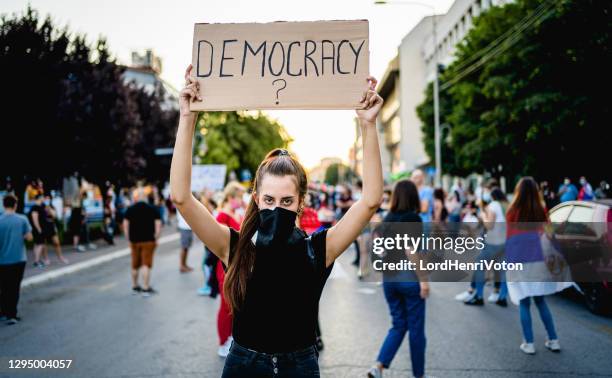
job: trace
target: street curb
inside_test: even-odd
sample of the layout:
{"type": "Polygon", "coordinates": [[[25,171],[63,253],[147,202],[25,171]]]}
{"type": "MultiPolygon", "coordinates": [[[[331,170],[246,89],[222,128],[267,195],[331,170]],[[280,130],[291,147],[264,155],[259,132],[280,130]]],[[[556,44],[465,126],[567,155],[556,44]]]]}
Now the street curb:
{"type": "MultiPolygon", "coordinates": [[[[60,277],[106,263],[116,259],[130,255],[131,251],[129,247],[127,247],[105,255],[94,258],[90,260],[84,261],[45,273],[26,278],[21,282],[21,289],[30,287],[56,279],[60,277]]],[[[175,233],[173,234],[164,236],[159,238],[157,243],[160,245],[180,239],[180,233],[175,233]]]]}

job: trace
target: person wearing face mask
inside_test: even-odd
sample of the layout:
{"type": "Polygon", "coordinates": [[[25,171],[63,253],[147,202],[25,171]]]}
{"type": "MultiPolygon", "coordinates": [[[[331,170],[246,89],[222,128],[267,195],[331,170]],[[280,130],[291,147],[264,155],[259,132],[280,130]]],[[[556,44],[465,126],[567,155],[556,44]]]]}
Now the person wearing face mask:
{"type": "Polygon", "coordinates": [[[252,198],[247,208],[240,232],[217,222],[191,194],[192,143],[197,115],[189,110],[190,101],[207,101],[199,96],[199,84],[192,75],[190,65],[185,75],[186,85],[180,96],[180,118],[170,173],[171,192],[178,208],[197,235],[228,268],[223,289],[233,315],[233,342],[226,360],[222,377],[319,377],[318,354],[315,345],[319,301],[323,288],[335,261],[357,237],[378,208],[382,197],[383,180],[376,126],[376,118],[384,100],[375,92],[376,79],[368,77],[369,89],[363,94],[357,114],[363,138],[363,187],[362,196],[333,227],[308,236],[296,226],[296,220],[302,210],[307,189],[306,172],[300,163],[284,149],[276,149],[270,152],[260,164],[254,176],[252,198]]]}
{"type": "Polygon", "coordinates": [[[578,195],[578,199],[584,201],[590,201],[594,199],[594,193],[592,187],[588,182],[584,176],[582,176],[581,178],[580,176],[580,181],[581,188],[578,195]]]}
{"type": "Polygon", "coordinates": [[[578,191],[575,185],[572,184],[570,178],[566,177],[563,182],[560,186],[557,194],[561,203],[569,201],[575,201],[578,197],[578,191]]]}

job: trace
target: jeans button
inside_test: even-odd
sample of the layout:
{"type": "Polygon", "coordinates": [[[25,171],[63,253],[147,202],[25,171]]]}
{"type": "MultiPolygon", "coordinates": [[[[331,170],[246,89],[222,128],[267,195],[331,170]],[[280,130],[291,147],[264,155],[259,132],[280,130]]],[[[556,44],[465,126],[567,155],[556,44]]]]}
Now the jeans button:
{"type": "Polygon", "coordinates": [[[273,357],[272,359],[273,363],[276,363],[277,361],[277,357],[273,357]]]}
{"type": "Polygon", "coordinates": [[[274,368],[273,372],[274,370],[274,374],[278,374],[278,368],[274,368]]]}

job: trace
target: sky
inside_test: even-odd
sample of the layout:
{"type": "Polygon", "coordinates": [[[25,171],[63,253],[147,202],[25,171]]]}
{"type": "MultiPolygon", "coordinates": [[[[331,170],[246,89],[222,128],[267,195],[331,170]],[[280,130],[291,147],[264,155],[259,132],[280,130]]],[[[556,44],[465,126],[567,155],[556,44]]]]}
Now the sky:
{"type": "MultiPolygon", "coordinates": [[[[28,3],[43,15],[50,14],[56,24],[69,26],[71,31],[86,34],[91,43],[100,36],[106,37],[110,49],[121,64],[129,64],[131,51],[152,48],[162,59],[163,68],[162,77],[178,89],[182,87],[184,71],[191,59],[194,23],[297,21],[366,19],[370,22],[370,74],[381,79],[389,62],[397,53],[397,48],[403,37],[425,16],[431,14],[431,10],[426,7],[413,4],[399,4],[375,5],[373,0],[313,0],[305,1],[283,0],[175,0],[171,1],[151,0],[1,0],[0,13],[22,12],[28,3]]],[[[308,169],[318,164],[321,158],[334,156],[346,160],[355,137],[354,111],[342,110],[286,110],[265,112],[282,123],[294,140],[290,147],[308,169]]],[[[434,7],[436,13],[445,13],[454,0],[419,0],[434,7]]]]}

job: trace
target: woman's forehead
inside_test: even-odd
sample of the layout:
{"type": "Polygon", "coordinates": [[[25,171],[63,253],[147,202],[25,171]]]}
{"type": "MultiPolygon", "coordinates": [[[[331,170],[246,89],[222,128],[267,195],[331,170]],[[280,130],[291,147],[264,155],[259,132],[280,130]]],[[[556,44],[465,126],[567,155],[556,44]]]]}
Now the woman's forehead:
{"type": "Polygon", "coordinates": [[[287,197],[294,196],[298,195],[298,192],[294,176],[290,175],[280,176],[267,174],[263,178],[259,186],[259,195],[266,195],[277,198],[287,197]]]}

